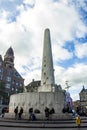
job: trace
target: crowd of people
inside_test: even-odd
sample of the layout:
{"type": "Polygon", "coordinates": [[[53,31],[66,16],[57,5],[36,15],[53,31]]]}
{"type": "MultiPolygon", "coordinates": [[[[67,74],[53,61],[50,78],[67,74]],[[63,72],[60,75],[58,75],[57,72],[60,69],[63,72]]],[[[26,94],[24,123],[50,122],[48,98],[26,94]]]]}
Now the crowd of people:
{"type": "Polygon", "coordinates": [[[15,115],[15,119],[21,119],[23,112],[23,108],[21,107],[18,113],[18,105],[14,110],[15,115]]]}
{"type": "Polygon", "coordinates": [[[49,116],[55,113],[55,112],[54,108],[49,109],[48,107],[45,107],[45,116],[47,120],[49,120],[49,116]]]}
{"type": "MultiPolygon", "coordinates": [[[[22,115],[24,111],[22,107],[21,106],[19,111],[18,109],[18,105],[14,110],[15,115],[15,119],[20,119],[21,120],[22,119],[22,115]]],[[[33,108],[29,108],[29,120],[33,120],[31,121],[36,120],[36,118],[35,113],[39,113],[41,112],[37,109],[36,108],[34,112],[33,108]]],[[[45,115],[45,117],[48,121],[49,120],[49,116],[55,113],[55,112],[54,108],[49,109],[48,107],[45,107],[44,111],[45,115]]]]}
{"type": "MultiPolygon", "coordinates": [[[[18,106],[14,109],[14,113],[15,113],[15,120],[21,120],[22,119],[22,115],[24,111],[22,107],[20,107],[20,109],[18,108],[18,106]]],[[[50,109],[51,108],[45,107],[45,109],[44,109],[45,118],[47,120],[51,119],[49,118],[50,116],[51,115],[55,113],[55,111],[53,107],[50,109]]],[[[31,108],[29,108],[29,120],[33,121],[36,120],[36,116],[35,116],[35,113],[40,113],[40,110],[36,109],[34,111],[32,107],[31,108]]],[[[77,126],[80,127],[81,124],[81,118],[80,118],[80,115],[77,113],[77,115],[75,115],[76,113],[75,111],[72,111],[74,116],[76,117],[76,124],[77,126]]],[[[4,114],[5,114],[5,112],[4,109],[2,109],[2,118],[4,118],[4,114]]],[[[65,111],[63,110],[63,113],[65,113],[65,111]]],[[[78,109],[77,109],[78,110],[78,109]]],[[[68,112],[68,111],[67,111],[68,112]]],[[[78,112],[78,111],[77,112],[78,112]]]]}

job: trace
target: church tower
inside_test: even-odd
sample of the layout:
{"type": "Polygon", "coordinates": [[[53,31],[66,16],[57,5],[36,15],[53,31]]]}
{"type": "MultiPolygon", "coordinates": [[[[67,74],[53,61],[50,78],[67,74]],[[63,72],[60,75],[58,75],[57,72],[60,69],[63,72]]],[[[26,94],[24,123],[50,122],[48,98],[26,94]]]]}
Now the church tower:
{"type": "Polygon", "coordinates": [[[4,61],[6,68],[13,68],[14,66],[14,52],[11,46],[7,51],[4,57],[4,61]]]}
{"type": "Polygon", "coordinates": [[[41,77],[41,85],[39,89],[39,91],[45,92],[49,92],[53,91],[54,83],[55,85],[54,76],[53,62],[52,53],[51,45],[50,30],[49,29],[45,29],[44,36],[44,40],[43,51],[42,66],[42,70],[41,74],[42,72],[41,77]]]}

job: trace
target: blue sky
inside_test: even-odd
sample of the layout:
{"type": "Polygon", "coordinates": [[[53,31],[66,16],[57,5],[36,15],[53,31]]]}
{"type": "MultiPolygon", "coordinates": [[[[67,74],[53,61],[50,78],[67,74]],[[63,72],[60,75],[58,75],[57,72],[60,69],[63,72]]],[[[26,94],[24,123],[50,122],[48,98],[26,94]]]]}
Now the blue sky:
{"type": "Polygon", "coordinates": [[[14,51],[15,57],[15,67],[19,72],[25,80],[25,85],[26,85],[32,81],[32,79],[39,80],[41,79],[41,66],[42,62],[43,44],[44,31],[47,27],[48,28],[50,29],[52,48],[53,58],[55,73],[55,83],[57,84],[61,84],[63,89],[66,87],[65,81],[66,82],[67,80],[70,86],[69,91],[73,100],[78,99],[79,99],[79,92],[81,91],[83,84],[87,89],[87,0],[0,0],[0,44],[2,47],[0,50],[0,54],[4,57],[5,53],[10,46],[12,46],[14,51]]]}

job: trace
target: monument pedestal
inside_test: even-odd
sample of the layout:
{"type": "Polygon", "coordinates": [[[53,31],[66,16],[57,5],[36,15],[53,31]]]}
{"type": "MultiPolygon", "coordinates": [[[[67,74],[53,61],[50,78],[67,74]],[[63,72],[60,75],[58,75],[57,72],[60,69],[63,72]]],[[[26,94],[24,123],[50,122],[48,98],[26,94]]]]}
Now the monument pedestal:
{"type": "MultiPolygon", "coordinates": [[[[64,113],[60,114],[54,113],[56,114],[53,114],[49,116],[49,120],[64,120],[73,119],[73,118],[72,114],[67,113],[63,114],[64,113]]],[[[15,114],[13,113],[6,113],[5,116],[6,119],[15,119],[15,114]]],[[[35,114],[37,120],[46,120],[46,119],[45,115],[41,114],[35,114]]],[[[27,120],[29,120],[29,114],[28,113],[23,113],[22,118],[22,119],[27,120]]]]}
{"type": "Polygon", "coordinates": [[[36,109],[40,111],[40,113],[39,114],[35,113],[35,114],[38,120],[39,119],[43,119],[41,120],[45,119],[45,107],[48,107],[49,109],[49,110],[53,108],[54,108],[55,112],[55,113],[50,115],[50,119],[56,120],[59,119],[67,119],[69,118],[68,114],[65,113],[64,115],[62,112],[63,107],[64,109],[65,97],[64,92],[61,90],[57,92],[31,92],[22,93],[11,95],[10,99],[9,108],[9,115],[12,114],[14,115],[14,110],[17,105],[19,110],[21,106],[22,108],[23,106],[24,111],[23,116],[23,118],[28,118],[29,114],[29,109],[32,108],[33,108],[33,111],[37,110],[36,109]]]}

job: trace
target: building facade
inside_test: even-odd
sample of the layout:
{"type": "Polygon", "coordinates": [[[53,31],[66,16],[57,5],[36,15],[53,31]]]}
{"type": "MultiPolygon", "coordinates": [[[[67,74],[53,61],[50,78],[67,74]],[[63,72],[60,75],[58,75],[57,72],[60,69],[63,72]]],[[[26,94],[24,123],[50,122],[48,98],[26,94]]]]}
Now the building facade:
{"type": "Polygon", "coordinates": [[[87,116],[87,88],[86,90],[84,86],[83,85],[82,89],[79,94],[79,99],[81,100],[78,100],[74,101],[74,109],[76,110],[77,114],[79,114],[81,116],[87,116]]]}
{"type": "Polygon", "coordinates": [[[87,89],[85,89],[84,85],[80,93],[79,94],[80,98],[80,102],[81,106],[82,107],[87,109],[87,89]]]}
{"type": "Polygon", "coordinates": [[[30,83],[26,86],[25,86],[27,90],[27,92],[38,92],[38,88],[41,84],[41,80],[35,81],[33,78],[31,83],[30,83]]]}
{"type": "Polygon", "coordinates": [[[14,52],[12,48],[11,46],[7,51],[4,57],[4,61],[1,55],[0,56],[0,104],[5,104],[7,103],[8,105],[10,95],[14,94],[15,93],[21,92],[22,88],[23,90],[24,83],[24,79],[22,77],[15,68],[14,65],[14,52]]]}

